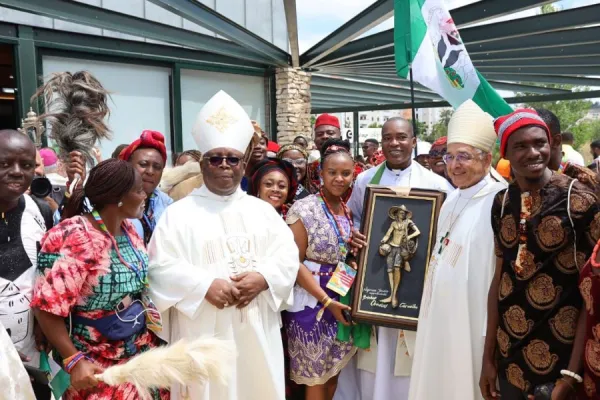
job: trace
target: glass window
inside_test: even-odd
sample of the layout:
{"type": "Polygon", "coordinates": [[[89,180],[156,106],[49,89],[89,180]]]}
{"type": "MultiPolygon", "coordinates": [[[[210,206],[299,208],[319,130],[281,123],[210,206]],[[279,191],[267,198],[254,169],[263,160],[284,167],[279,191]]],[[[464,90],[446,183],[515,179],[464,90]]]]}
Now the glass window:
{"type": "Polygon", "coordinates": [[[144,129],[155,130],[164,134],[169,155],[171,151],[170,106],[169,94],[170,76],[170,69],[150,66],[80,59],[49,56],[43,56],[43,72],[46,80],[52,73],[67,71],[74,72],[86,70],[93,74],[111,94],[108,104],[111,112],[108,122],[113,134],[112,140],[101,143],[101,147],[103,158],[107,159],[119,144],[128,144],[137,139],[144,129]]]}

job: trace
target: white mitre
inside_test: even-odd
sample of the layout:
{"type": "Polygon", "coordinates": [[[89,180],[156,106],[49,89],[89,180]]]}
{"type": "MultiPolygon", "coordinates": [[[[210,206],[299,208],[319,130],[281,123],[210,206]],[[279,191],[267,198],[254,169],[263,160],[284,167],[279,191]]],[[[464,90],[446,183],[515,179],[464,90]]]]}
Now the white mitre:
{"type": "Polygon", "coordinates": [[[254,129],[249,117],[240,104],[236,102],[233,98],[223,91],[218,91],[202,108],[197,116],[196,121],[192,130],[192,134],[200,152],[204,154],[207,152],[216,148],[229,148],[237,150],[244,154],[248,146],[254,133],[254,129]]]}
{"type": "Polygon", "coordinates": [[[493,118],[487,113],[482,110],[476,103],[471,100],[467,100],[456,109],[451,118],[448,125],[447,144],[456,143],[460,143],[467,144],[486,152],[491,152],[497,139],[493,123],[493,118]]]}

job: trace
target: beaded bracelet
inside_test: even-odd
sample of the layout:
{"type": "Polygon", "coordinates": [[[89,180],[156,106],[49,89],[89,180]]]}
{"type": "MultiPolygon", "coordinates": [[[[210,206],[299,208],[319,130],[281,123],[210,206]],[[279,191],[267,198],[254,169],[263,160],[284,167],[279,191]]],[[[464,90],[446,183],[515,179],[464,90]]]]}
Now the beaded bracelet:
{"type": "Polygon", "coordinates": [[[64,359],[63,360],[63,365],[65,366],[76,357],[82,353],[83,352],[79,351],[68,357],[64,359]]]}
{"type": "Polygon", "coordinates": [[[576,380],[578,383],[582,383],[583,381],[583,380],[580,375],[571,371],[563,369],[563,370],[560,371],[560,375],[570,377],[576,380]]]}
{"type": "Polygon", "coordinates": [[[86,354],[80,352],[80,354],[77,354],[64,368],[66,372],[70,374],[72,370],[79,362],[80,361],[85,358],[85,359],[90,360],[90,358],[85,355],[86,354]]]}

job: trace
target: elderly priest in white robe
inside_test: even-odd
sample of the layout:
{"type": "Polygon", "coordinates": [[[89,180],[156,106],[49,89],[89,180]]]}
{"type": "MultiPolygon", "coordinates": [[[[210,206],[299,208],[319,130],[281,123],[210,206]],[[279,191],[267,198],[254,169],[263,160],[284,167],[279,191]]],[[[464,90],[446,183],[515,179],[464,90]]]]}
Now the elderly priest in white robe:
{"type": "MultiPolygon", "coordinates": [[[[370,351],[359,349],[356,358],[342,370],[334,400],[378,400],[383,399],[406,400],[408,396],[409,384],[416,332],[382,327],[377,327],[377,335],[372,335],[370,351]]],[[[386,158],[385,162],[360,174],[357,179],[348,205],[352,212],[356,228],[360,227],[366,187],[370,184],[397,187],[428,189],[450,192],[454,190],[448,181],[427,169],[412,159],[416,141],[411,122],[401,118],[396,117],[388,120],[382,127],[382,150],[386,158]]]]}
{"type": "Polygon", "coordinates": [[[442,207],[438,221],[436,244],[432,253],[421,304],[413,366],[410,385],[410,400],[438,399],[457,400],[473,400],[482,398],[478,385],[485,339],[487,294],[495,269],[494,236],[491,225],[491,209],[495,194],[508,185],[491,167],[492,156],[491,151],[496,141],[496,137],[491,116],[484,112],[473,102],[469,100],[459,107],[453,115],[448,126],[448,148],[444,159],[447,165],[448,174],[457,188],[446,200],[442,207]]]}
{"type": "Polygon", "coordinates": [[[214,96],[200,111],[193,129],[194,138],[203,156],[201,163],[204,185],[167,209],[158,223],[149,247],[150,258],[149,277],[152,298],[163,315],[163,338],[170,342],[183,338],[195,338],[205,335],[231,340],[236,344],[237,359],[227,386],[211,381],[205,385],[177,386],[172,389],[172,399],[215,400],[281,400],[285,399],[284,361],[280,327],[280,311],[292,304],[292,289],[299,269],[298,252],[292,233],[271,205],[255,197],[249,196],[239,188],[245,169],[244,154],[254,132],[250,119],[240,105],[222,90],[214,96]]]}

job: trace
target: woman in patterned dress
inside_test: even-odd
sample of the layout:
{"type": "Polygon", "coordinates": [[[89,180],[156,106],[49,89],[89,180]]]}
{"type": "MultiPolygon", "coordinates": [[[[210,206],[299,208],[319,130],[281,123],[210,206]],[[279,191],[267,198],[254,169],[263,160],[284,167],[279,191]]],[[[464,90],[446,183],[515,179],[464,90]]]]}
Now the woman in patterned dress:
{"type": "MultiPolygon", "coordinates": [[[[145,320],[148,305],[140,301],[147,282],[147,255],[143,241],[128,219],[141,217],[146,197],[141,176],[129,162],[111,159],[102,162],[91,170],[86,185],[75,189],[64,212],[65,219],[44,237],[38,260],[39,277],[36,283],[31,305],[46,337],[55,350],[55,356],[71,376],[71,385],[61,398],[65,400],[99,399],[104,400],[138,399],[139,395],[133,385],[108,386],[96,380],[93,375],[110,366],[124,363],[137,354],[159,345],[160,341],[147,327],[145,320]],[[107,329],[107,321],[116,322],[121,332],[107,329]],[[94,207],[94,211],[86,210],[84,198],[94,207]]],[[[153,391],[153,399],[169,399],[168,391],[153,391]]]]}
{"type": "Polygon", "coordinates": [[[288,338],[288,349],[291,361],[291,379],[296,383],[306,385],[306,399],[315,400],[331,400],[335,392],[338,374],[356,352],[356,348],[349,343],[336,340],[338,322],[348,326],[342,311],[351,309],[339,302],[339,295],[325,287],[338,263],[344,261],[349,250],[348,245],[352,228],[352,220],[349,212],[342,200],[342,196],[349,188],[353,178],[354,163],[350,154],[348,142],[337,139],[330,139],[323,145],[321,163],[321,174],[323,181],[323,187],[319,194],[311,195],[295,203],[288,212],[287,221],[292,230],[299,249],[301,264],[294,293],[294,306],[287,312],[283,313],[284,324],[288,338]]]}

